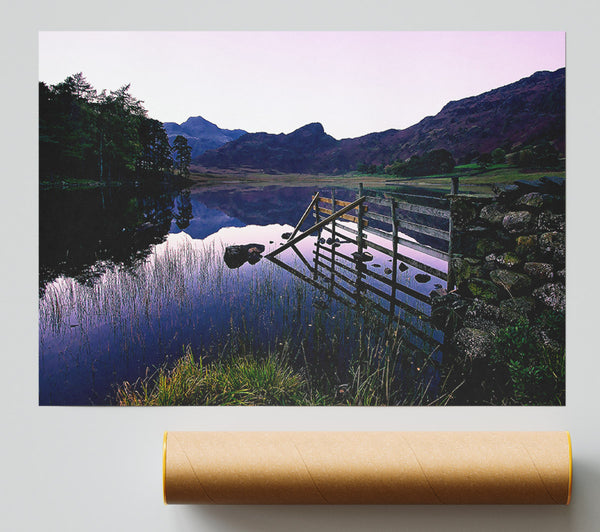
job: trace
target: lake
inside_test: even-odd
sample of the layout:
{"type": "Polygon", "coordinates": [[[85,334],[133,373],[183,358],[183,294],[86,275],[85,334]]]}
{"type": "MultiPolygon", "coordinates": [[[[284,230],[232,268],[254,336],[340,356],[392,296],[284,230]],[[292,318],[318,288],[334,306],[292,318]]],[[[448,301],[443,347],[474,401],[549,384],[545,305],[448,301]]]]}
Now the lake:
{"type": "MultiPolygon", "coordinates": [[[[336,241],[325,231],[311,235],[278,255],[275,262],[264,256],[287,241],[282,235],[293,231],[316,191],[331,198],[331,190],[316,183],[304,186],[262,186],[227,184],[194,187],[183,191],[145,190],[123,187],[73,191],[40,191],[40,274],[39,401],[41,405],[113,405],[115,386],[126,380],[132,382],[179,358],[189,346],[197,356],[210,360],[232,350],[240,354],[266,353],[284,347],[295,367],[334,387],[348,384],[350,364],[359,345],[377,346],[389,340],[390,325],[403,336],[404,354],[396,369],[403,372],[408,397],[412,386],[426,386],[428,399],[436,398],[444,334],[430,324],[428,296],[432,290],[446,286],[445,281],[401,262],[394,273],[391,257],[368,246],[372,259],[357,263],[352,257],[357,245],[345,241],[343,234],[351,234],[353,222],[336,222],[336,241]],[[227,265],[223,258],[228,245],[264,245],[262,259],[227,265]]],[[[446,272],[448,264],[413,250],[400,248],[401,252],[446,272]]],[[[335,199],[353,201],[358,190],[336,186],[335,199]]],[[[376,235],[369,235],[368,243],[390,245],[376,235]]],[[[310,216],[301,228],[306,229],[315,222],[310,216]]]]}

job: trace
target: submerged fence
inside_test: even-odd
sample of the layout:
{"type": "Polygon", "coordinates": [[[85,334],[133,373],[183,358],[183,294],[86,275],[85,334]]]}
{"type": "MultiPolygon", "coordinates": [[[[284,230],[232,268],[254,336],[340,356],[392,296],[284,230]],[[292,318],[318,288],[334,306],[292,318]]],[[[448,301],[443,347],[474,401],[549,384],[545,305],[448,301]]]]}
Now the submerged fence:
{"type": "Polygon", "coordinates": [[[308,283],[328,293],[331,297],[352,306],[364,302],[391,318],[401,318],[409,334],[410,343],[420,348],[433,346],[439,341],[439,332],[430,324],[431,300],[427,287],[437,280],[436,288],[451,287],[450,255],[451,251],[451,224],[448,198],[414,194],[382,193],[366,190],[360,184],[356,201],[338,200],[333,189],[329,198],[316,193],[287,242],[267,255],[269,259],[308,283]],[[291,247],[307,269],[304,273],[277,258],[278,254],[291,247]],[[311,257],[305,257],[299,251],[296,244],[318,231],[311,257]],[[410,265],[412,273],[426,279],[425,284],[409,286],[398,272],[407,270],[410,265]],[[374,258],[370,250],[391,264],[379,265],[381,273],[366,265],[374,258]],[[300,227],[312,213],[315,223],[307,230],[300,233],[300,227]],[[338,248],[343,244],[353,244],[344,247],[344,252],[338,248]]]}

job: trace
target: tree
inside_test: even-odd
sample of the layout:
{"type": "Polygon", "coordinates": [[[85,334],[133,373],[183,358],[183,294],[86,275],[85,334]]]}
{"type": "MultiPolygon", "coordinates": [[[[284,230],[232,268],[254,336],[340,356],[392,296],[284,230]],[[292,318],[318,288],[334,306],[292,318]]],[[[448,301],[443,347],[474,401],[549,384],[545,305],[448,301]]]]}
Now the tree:
{"type": "Polygon", "coordinates": [[[189,177],[189,167],[191,163],[191,154],[192,150],[184,136],[178,135],[174,140],[172,150],[174,154],[175,168],[184,177],[189,177]]]}
{"type": "Polygon", "coordinates": [[[491,155],[492,159],[495,164],[501,164],[505,162],[506,154],[505,150],[501,148],[497,148],[492,151],[491,155]]]}

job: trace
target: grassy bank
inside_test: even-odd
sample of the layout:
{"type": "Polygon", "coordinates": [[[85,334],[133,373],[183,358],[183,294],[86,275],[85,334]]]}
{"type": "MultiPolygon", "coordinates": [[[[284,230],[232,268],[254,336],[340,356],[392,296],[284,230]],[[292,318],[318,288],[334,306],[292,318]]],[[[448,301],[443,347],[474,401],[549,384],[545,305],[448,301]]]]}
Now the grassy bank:
{"type": "Polygon", "coordinates": [[[114,402],[121,406],[222,405],[227,406],[306,406],[339,405],[367,406],[447,404],[453,396],[448,392],[440,394],[436,399],[432,399],[429,388],[432,379],[420,379],[418,373],[426,373],[428,365],[433,365],[432,359],[424,360],[416,373],[411,390],[402,379],[403,371],[398,371],[400,350],[392,348],[382,353],[375,348],[357,355],[350,366],[348,382],[339,383],[334,375],[316,375],[307,368],[297,369],[291,362],[292,355],[287,344],[284,348],[260,356],[231,354],[210,362],[194,355],[188,346],[184,355],[171,366],[165,365],[152,373],[148,370],[145,377],[132,383],[124,382],[116,387],[114,402]]]}

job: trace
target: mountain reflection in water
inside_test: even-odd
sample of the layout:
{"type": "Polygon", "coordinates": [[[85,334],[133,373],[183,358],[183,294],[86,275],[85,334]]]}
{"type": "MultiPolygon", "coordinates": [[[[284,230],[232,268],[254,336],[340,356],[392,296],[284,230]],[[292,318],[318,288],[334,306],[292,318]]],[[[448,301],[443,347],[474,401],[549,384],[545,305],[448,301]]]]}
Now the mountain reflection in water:
{"type": "MultiPolygon", "coordinates": [[[[356,324],[345,324],[341,318],[355,305],[366,302],[389,320],[402,322],[410,348],[433,353],[439,361],[443,334],[429,324],[428,293],[446,282],[432,276],[425,282],[417,282],[415,267],[396,272],[393,283],[389,257],[369,248],[374,260],[359,265],[352,259],[353,245],[342,242],[333,249],[319,240],[327,234],[313,234],[276,257],[277,261],[264,260],[229,270],[222,261],[226,246],[253,243],[265,245],[265,255],[283,243],[281,234],[292,231],[318,187],[248,187],[218,186],[171,192],[158,191],[142,194],[136,190],[43,191],[40,196],[40,404],[107,404],[114,384],[143,377],[147,370],[179,357],[188,344],[197,353],[209,353],[240,335],[259,350],[279,343],[282,330],[293,328],[296,342],[312,346],[301,362],[344,376],[356,342],[356,324]],[[323,360],[319,357],[317,325],[340,338],[335,360],[323,360]]],[[[355,199],[356,191],[336,189],[338,199],[355,199]]],[[[439,270],[448,267],[437,259],[427,259],[439,270]]],[[[419,254],[413,250],[402,250],[410,257],[419,254]]],[[[307,229],[314,221],[310,217],[302,227],[307,229]]]]}

